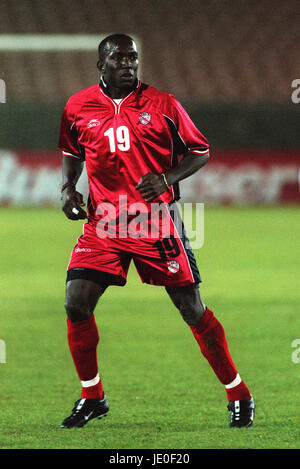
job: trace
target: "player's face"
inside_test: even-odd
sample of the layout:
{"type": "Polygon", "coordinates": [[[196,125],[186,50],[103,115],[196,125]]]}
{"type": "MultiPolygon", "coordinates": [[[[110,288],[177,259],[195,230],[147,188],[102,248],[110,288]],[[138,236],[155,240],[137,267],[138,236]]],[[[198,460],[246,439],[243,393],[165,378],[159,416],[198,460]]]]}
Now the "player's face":
{"type": "Polygon", "coordinates": [[[125,40],[117,43],[111,43],[109,50],[103,62],[100,63],[100,69],[103,73],[103,77],[106,83],[112,87],[123,90],[132,88],[136,82],[138,66],[138,54],[136,44],[125,40]]]}

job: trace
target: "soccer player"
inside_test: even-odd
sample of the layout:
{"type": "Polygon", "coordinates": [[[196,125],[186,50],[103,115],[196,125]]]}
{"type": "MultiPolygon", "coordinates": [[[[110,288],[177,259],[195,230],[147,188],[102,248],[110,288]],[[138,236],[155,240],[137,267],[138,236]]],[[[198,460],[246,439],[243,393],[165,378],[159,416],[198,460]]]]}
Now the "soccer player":
{"type": "Polygon", "coordinates": [[[164,287],[190,329],[201,351],[225,389],[227,396],[231,427],[249,427],[253,421],[255,404],[249,390],[240,377],[229,352],[223,327],[213,313],[202,301],[199,288],[201,279],[193,253],[174,202],[179,199],[179,182],[196,172],[209,161],[209,146],[207,140],[195,126],[182,106],[172,95],[140,82],[138,78],[138,52],[134,39],[121,33],[107,36],[99,45],[97,66],[101,74],[100,83],[78,92],[68,100],[62,116],[59,146],[62,151],[63,162],[62,209],[70,220],[88,220],[72,252],[67,274],[65,307],[67,314],[68,344],[82,388],[81,399],[75,402],[71,415],[62,422],[62,428],[82,427],[91,419],[104,417],[110,410],[99,375],[97,359],[98,331],[94,316],[94,310],[100,297],[110,285],[125,285],[128,268],[132,259],[143,282],[164,287]],[[84,208],[83,196],[76,190],[76,184],[83,170],[84,160],[89,183],[89,193],[87,213],[84,208]],[[157,205],[165,207],[154,223],[151,217],[145,218],[157,205]],[[139,219],[141,228],[134,224],[134,207],[145,217],[139,219]],[[154,224],[154,235],[146,230],[154,224]],[[169,228],[168,236],[163,235],[166,224],[169,228]]]}

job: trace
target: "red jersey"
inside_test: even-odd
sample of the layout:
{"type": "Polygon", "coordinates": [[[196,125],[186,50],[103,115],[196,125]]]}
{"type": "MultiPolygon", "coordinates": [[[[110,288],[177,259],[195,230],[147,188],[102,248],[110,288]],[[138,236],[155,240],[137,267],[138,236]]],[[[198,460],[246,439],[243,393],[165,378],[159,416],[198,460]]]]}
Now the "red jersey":
{"type": "MultiPolygon", "coordinates": [[[[101,80],[100,85],[94,85],[75,94],[68,100],[63,113],[61,124],[59,146],[64,156],[74,157],[85,160],[90,192],[89,218],[97,219],[96,211],[98,204],[108,202],[117,206],[121,195],[126,195],[128,204],[140,202],[146,204],[139,191],[135,189],[142,176],[149,172],[158,174],[167,172],[178,163],[179,156],[188,152],[200,157],[208,153],[209,147],[207,140],[197,128],[179,102],[171,95],[139,82],[137,88],[121,100],[113,100],[105,93],[105,85],[101,80]]],[[[178,185],[174,185],[154,201],[168,203],[179,198],[178,185]]]]}

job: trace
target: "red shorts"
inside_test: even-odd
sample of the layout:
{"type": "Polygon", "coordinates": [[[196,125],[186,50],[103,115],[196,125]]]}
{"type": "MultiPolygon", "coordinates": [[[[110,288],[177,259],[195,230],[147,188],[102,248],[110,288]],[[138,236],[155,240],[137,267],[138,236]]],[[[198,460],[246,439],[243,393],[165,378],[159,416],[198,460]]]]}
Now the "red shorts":
{"type": "Polygon", "coordinates": [[[175,224],[170,213],[171,225],[170,233],[166,238],[161,234],[155,237],[101,237],[96,222],[89,222],[84,225],[83,235],[78,238],[77,243],[72,252],[68,270],[67,281],[80,278],[93,280],[104,286],[113,285],[125,286],[127,274],[131,260],[133,260],[137,271],[143,283],[168,287],[179,287],[191,285],[197,286],[201,281],[195,258],[184,229],[182,222],[179,218],[180,228],[178,224],[178,217],[175,224]]]}

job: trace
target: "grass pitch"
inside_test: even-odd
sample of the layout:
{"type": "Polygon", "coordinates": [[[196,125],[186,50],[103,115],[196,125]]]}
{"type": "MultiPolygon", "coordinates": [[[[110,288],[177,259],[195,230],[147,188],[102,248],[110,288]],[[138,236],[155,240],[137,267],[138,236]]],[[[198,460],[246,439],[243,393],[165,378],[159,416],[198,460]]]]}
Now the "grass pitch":
{"type": "Polygon", "coordinates": [[[80,394],[80,387],[67,346],[64,303],[65,271],[71,250],[82,231],[82,223],[68,221],[59,209],[1,209],[0,338],[6,343],[6,363],[0,363],[0,448],[58,448],[158,449],[229,448],[300,448],[299,415],[299,388],[300,364],[292,361],[292,341],[300,338],[299,304],[300,300],[299,210],[295,208],[205,208],[205,242],[203,248],[195,252],[203,280],[201,291],[204,302],[211,308],[224,326],[232,355],[240,374],[250,388],[257,405],[255,424],[250,429],[229,429],[225,392],[202,355],[189,329],[171,303],[163,288],[142,285],[133,267],[129,271],[127,286],[109,288],[96,307],[96,318],[100,331],[99,363],[105,391],[111,407],[109,416],[101,421],[94,420],[82,429],[60,429],[60,423],[68,414],[80,394]]]}

